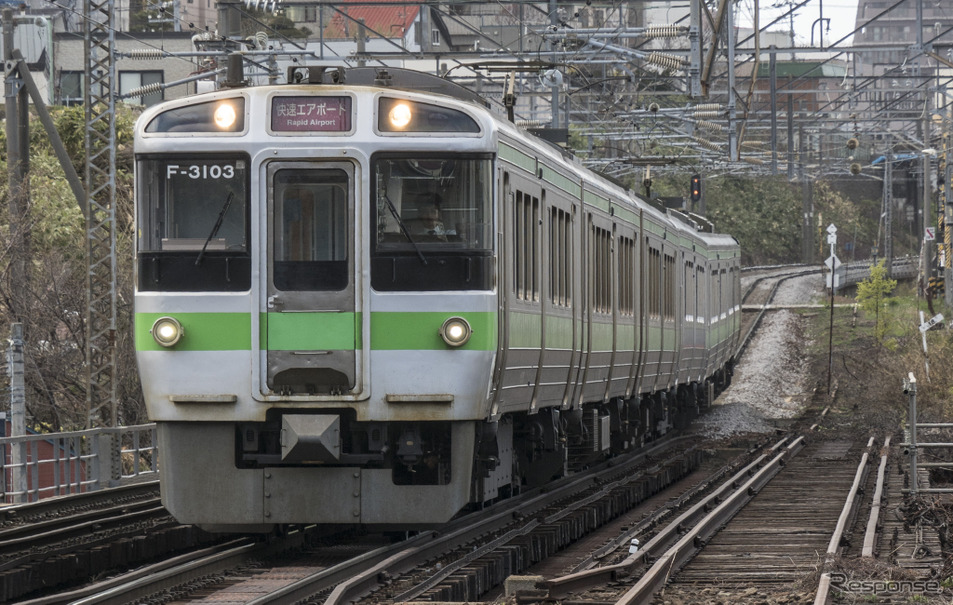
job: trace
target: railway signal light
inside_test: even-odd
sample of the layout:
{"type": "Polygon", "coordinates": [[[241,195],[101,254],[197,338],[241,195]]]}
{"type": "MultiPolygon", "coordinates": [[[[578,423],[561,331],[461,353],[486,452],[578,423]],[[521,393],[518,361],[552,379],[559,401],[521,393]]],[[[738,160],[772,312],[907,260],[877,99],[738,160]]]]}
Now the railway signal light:
{"type": "Polygon", "coordinates": [[[700,175],[693,175],[691,179],[690,198],[692,202],[698,202],[701,197],[701,179],[700,175]]]}

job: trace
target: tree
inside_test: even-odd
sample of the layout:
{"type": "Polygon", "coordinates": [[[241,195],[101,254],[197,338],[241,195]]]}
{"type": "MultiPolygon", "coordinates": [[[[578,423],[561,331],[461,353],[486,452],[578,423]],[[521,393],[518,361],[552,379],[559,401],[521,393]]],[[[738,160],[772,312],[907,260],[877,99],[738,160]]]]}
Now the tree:
{"type": "MultiPolygon", "coordinates": [[[[746,178],[734,176],[706,179],[703,192],[707,209],[708,218],[714,222],[717,231],[733,235],[741,246],[743,263],[750,265],[793,262],[800,258],[801,225],[801,200],[798,190],[782,176],[746,178]]],[[[683,194],[688,195],[689,173],[685,173],[683,180],[683,194]]]]}
{"type": "Polygon", "coordinates": [[[824,234],[819,230],[832,223],[838,227],[838,243],[847,254],[847,243],[852,247],[849,254],[842,257],[846,262],[853,258],[867,258],[870,254],[870,248],[875,244],[881,210],[881,198],[865,195],[863,191],[853,191],[847,196],[843,190],[838,190],[829,182],[815,181],[813,191],[815,213],[818,218],[816,224],[820,229],[815,230],[816,237],[824,234]]]}
{"type": "Polygon", "coordinates": [[[887,277],[887,271],[885,267],[885,259],[881,259],[876,265],[871,267],[870,276],[858,284],[856,298],[865,314],[869,315],[873,314],[875,318],[875,336],[878,343],[882,344],[886,331],[886,320],[880,309],[890,300],[889,295],[896,289],[897,281],[887,277]]]}
{"type": "MultiPolygon", "coordinates": [[[[8,303],[14,293],[25,302],[29,311],[21,316],[25,334],[27,406],[28,424],[35,429],[52,431],[77,429],[85,426],[86,404],[85,328],[86,314],[86,248],[84,219],[45,133],[38,121],[30,120],[30,171],[29,176],[31,195],[28,224],[32,237],[28,287],[11,281],[9,270],[11,242],[5,204],[0,205],[0,331],[8,335],[12,314],[8,303]]],[[[120,416],[124,424],[144,422],[145,412],[137,373],[132,335],[132,159],[128,151],[132,137],[133,112],[121,106],[117,114],[117,139],[119,146],[117,173],[117,257],[118,263],[117,394],[120,404],[120,416]]],[[[56,127],[80,173],[84,160],[83,142],[85,119],[82,108],[50,108],[56,127]]],[[[0,194],[7,196],[6,156],[0,153],[0,194]]],[[[0,150],[5,149],[5,136],[0,131],[0,150]]]]}

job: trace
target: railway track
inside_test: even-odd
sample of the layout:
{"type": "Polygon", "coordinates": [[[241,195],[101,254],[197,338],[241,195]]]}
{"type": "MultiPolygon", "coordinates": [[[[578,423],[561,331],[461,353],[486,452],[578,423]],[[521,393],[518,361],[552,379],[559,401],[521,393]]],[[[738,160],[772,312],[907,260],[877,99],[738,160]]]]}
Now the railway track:
{"type": "Polygon", "coordinates": [[[845,528],[852,525],[857,503],[853,493],[855,480],[866,481],[868,446],[863,442],[839,439],[811,441],[798,456],[792,457],[782,472],[763,488],[727,525],[711,538],[683,569],[673,574],[663,591],[666,598],[692,594],[751,595],[753,589],[762,595],[774,593],[790,594],[793,587],[800,586],[813,599],[814,585],[804,583],[825,568],[827,554],[838,555],[845,528]]]}
{"type": "MultiPolygon", "coordinates": [[[[375,599],[405,599],[434,590],[446,590],[445,580],[456,582],[454,572],[481,557],[498,557],[500,553],[526,552],[526,564],[553,552],[675,480],[692,471],[702,457],[682,440],[663,441],[626,463],[615,460],[582,477],[576,477],[467,516],[443,528],[440,533],[425,532],[394,545],[369,541],[345,549],[339,539],[335,545],[311,544],[303,531],[296,545],[289,546],[288,537],[280,541],[282,552],[296,551],[291,558],[276,555],[277,544],[237,544],[227,550],[158,569],[151,569],[124,580],[120,577],[94,592],[88,591],[78,603],[125,603],[148,596],[151,602],[175,603],[186,594],[188,602],[221,602],[225,598],[250,603],[293,603],[319,595],[319,600],[328,604],[351,602],[375,592],[375,599]]],[[[510,569],[499,568],[498,584],[519,566],[510,569]]],[[[75,594],[42,603],[73,602],[75,594]]]]}
{"type": "Polygon", "coordinates": [[[867,470],[867,451],[874,445],[845,440],[806,440],[802,437],[782,439],[765,455],[731,478],[648,540],[638,551],[615,563],[549,579],[537,577],[530,580],[532,589],[517,595],[518,601],[565,600],[611,602],[621,605],[657,603],[749,602],[744,599],[755,596],[754,602],[766,602],[766,596],[775,593],[797,600],[789,602],[813,602],[820,575],[842,548],[842,537],[857,510],[857,492],[867,470]]]}
{"type": "Polygon", "coordinates": [[[768,311],[770,310],[769,306],[776,296],[778,291],[786,281],[817,274],[821,272],[820,267],[808,266],[797,266],[780,270],[764,271],[753,271],[742,279],[742,286],[744,290],[742,296],[742,311],[741,332],[742,338],[735,359],[740,359],[768,311]]]}
{"type": "Polygon", "coordinates": [[[184,550],[212,539],[193,528],[178,525],[160,504],[156,481],[145,484],[4,508],[5,524],[0,529],[0,602],[18,602],[34,593],[85,581],[97,575],[119,571],[175,550],[184,550]]]}

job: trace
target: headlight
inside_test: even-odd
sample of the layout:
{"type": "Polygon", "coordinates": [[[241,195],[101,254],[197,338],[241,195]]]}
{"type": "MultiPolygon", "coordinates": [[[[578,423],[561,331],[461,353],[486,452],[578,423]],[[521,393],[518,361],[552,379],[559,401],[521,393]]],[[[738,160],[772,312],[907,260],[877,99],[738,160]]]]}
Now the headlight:
{"type": "Polygon", "coordinates": [[[157,343],[164,347],[173,347],[184,335],[184,329],[179,321],[171,317],[161,317],[155,321],[150,332],[157,343]]]}
{"type": "Polygon", "coordinates": [[[232,104],[226,102],[218,105],[214,111],[213,118],[217,127],[224,131],[229,131],[236,121],[237,116],[235,108],[232,104]]]}
{"type": "Polygon", "coordinates": [[[400,130],[404,129],[411,122],[412,114],[410,107],[407,103],[397,103],[390,108],[389,117],[390,123],[395,129],[400,130]]]}
{"type": "Polygon", "coordinates": [[[444,322],[440,329],[440,334],[443,339],[449,346],[456,347],[460,347],[467,343],[472,334],[472,329],[468,322],[464,319],[460,317],[451,317],[444,322]]]}

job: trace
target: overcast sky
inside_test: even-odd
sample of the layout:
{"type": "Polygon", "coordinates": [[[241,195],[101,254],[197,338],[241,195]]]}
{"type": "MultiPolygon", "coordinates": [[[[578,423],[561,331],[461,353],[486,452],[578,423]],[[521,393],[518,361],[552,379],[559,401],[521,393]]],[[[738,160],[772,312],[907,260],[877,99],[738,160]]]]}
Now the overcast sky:
{"type": "MultiPolygon", "coordinates": [[[[821,18],[821,9],[825,20],[823,35],[826,46],[853,32],[857,8],[857,0],[811,0],[795,11],[794,28],[797,45],[809,45],[812,39],[812,27],[814,45],[819,46],[821,32],[816,21],[821,18]]],[[[800,0],[745,0],[738,4],[738,23],[750,25],[752,21],[753,7],[757,1],[760,5],[760,26],[764,28],[775,19],[786,12],[789,6],[800,4],[800,0]]],[[[776,24],[769,29],[776,31],[781,30],[790,31],[791,18],[785,17],[782,23],[776,24]]],[[[844,41],[845,46],[851,41],[844,41]]]]}

